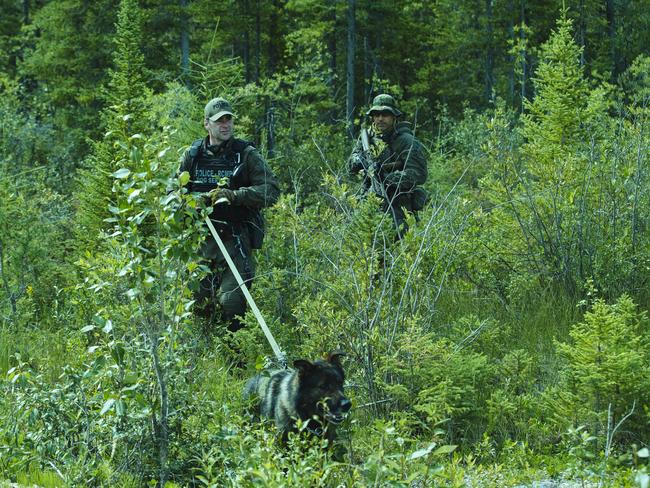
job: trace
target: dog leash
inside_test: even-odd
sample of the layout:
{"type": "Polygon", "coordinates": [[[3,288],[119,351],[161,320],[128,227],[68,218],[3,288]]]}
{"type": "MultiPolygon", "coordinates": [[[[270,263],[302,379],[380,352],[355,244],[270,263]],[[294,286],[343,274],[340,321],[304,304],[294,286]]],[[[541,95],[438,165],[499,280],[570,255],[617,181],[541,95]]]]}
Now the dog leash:
{"type": "Polygon", "coordinates": [[[278,361],[282,368],[286,368],[287,364],[286,356],[280,348],[275,340],[262,315],[241,276],[225,247],[212,222],[206,215],[205,220],[211,233],[217,244],[229,267],[236,279],[257,320],[273,350],[278,361]]]}

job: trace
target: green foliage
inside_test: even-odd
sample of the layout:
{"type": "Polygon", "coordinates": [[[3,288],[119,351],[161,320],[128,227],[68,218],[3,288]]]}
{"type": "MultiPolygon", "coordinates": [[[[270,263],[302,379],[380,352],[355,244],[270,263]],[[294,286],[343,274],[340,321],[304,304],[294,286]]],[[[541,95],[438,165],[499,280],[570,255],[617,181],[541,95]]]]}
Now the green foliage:
{"type": "Polygon", "coordinates": [[[225,486],[466,486],[515,486],[549,477],[624,486],[648,481],[640,448],[647,437],[649,347],[646,334],[650,198],[647,167],[648,61],[641,54],[648,44],[648,15],[635,2],[571,2],[551,33],[556,12],[538,2],[357,2],[355,113],[360,113],[377,90],[393,92],[431,154],[429,189],[433,199],[400,242],[375,197],[357,198],[357,182],[343,174],[350,145],[342,125],[347,3],[332,1],[231,2],[217,14],[211,2],[43,2],[3,3],[0,24],[0,361],[0,480],[47,486],[139,486],[146,484],[225,486]],[[336,347],[347,351],[346,374],[354,412],[329,451],[301,436],[292,437],[287,450],[278,447],[274,425],[252,423],[240,396],[246,370],[231,370],[229,358],[236,353],[252,371],[271,351],[250,312],[243,331],[226,335],[218,323],[207,338],[202,321],[194,316],[190,289],[203,273],[195,252],[204,236],[203,211],[183,187],[187,176],[173,177],[182,150],[204,133],[201,108],[213,96],[226,96],[235,106],[237,136],[252,140],[270,162],[287,192],[267,214],[268,231],[252,293],[279,342],[292,358],[315,358],[336,347]],[[191,73],[179,72],[177,46],[180,33],[190,36],[191,73]],[[582,300],[596,288],[615,305],[596,300],[585,314],[582,300]]]}
{"type": "MultiPolygon", "coordinates": [[[[109,79],[104,96],[109,105],[98,118],[109,135],[114,132],[124,134],[141,134],[145,126],[145,103],[148,99],[148,91],[144,78],[144,61],[140,46],[142,41],[141,22],[141,13],[136,1],[124,0],[120,5],[115,42],[116,49],[113,56],[114,70],[109,70],[109,79]]],[[[93,153],[80,173],[80,186],[77,192],[77,236],[86,249],[93,249],[96,245],[98,234],[105,229],[104,219],[108,217],[106,209],[111,198],[111,175],[121,164],[117,158],[119,151],[106,140],[101,140],[94,143],[93,153]]]]}
{"type": "MultiPolygon", "coordinates": [[[[94,305],[101,312],[93,314],[92,322],[80,329],[87,342],[87,351],[76,350],[73,356],[82,358],[82,364],[67,364],[52,386],[39,370],[16,355],[17,364],[9,370],[11,408],[3,419],[14,426],[6,439],[11,439],[12,463],[2,468],[14,473],[29,466],[31,457],[53,459],[71,468],[62,475],[68,483],[79,479],[117,480],[121,475],[115,467],[123,463],[130,465],[137,455],[141,473],[162,480],[167,479],[171,458],[175,467],[182,466],[183,458],[170,449],[170,439],[175,439],[175,424],[180,421],[177,413],[192,396],[179,393],[190,388],[186,375],[192,368],[189,359],[193,340],[186,329],[192,304],[188,283],[198,275],[199,267],[193,260],[202,235],[190,222],[197,219],[196,201],[184,192],[182,179],[171,179],[159,169],[170,166],[173,155],[164,137],[155,144],[143,144],[139,136],[121,138],[116,134],[114,139],[120,160],[134,170],[122,169],[115,173],[115,204],[111,207],[113,231],[108,237],[105,254],[86,257],[81,263],[88,281],[79,290],[78,298],[91,311],[94,305]],[[26,437],[17,437],[17,432],[27,432],[26,437]]],[[[77,317],[83,319],[83,310],[77,317]]]]}
{"type": "Polygon", "coordinates": [[[0,168],[2,175],[0,189],[0,314],[2,323],[17,321],[23,324],[54,324],[59,328],[64,306],[61,290],[66,287],[71,269],[66,258],[66,248],[69,244],[68,232],[71,209],[64,197],[52,188],[53,173],[46,163],[54,155],[51,151],[58,146],[47,143],[51,133],[48,128],[20,111],[18,91],[14,86],[7,85],[0,106],[0,117],[3,121],[0,131],[0,168]]]}
{"type": "MultiPolygon", "coordinates": [[[[67,0],[55,3],[46,3],[43,7],[31,12],[32,23],[23,27],[25,51],[18,69],[25,80],[33,80],[33,88],[30,94],[34,107],[45,106],[49,109],[42,112],[42,116],[53,117],[61,135],[72,128],[95,128],[101,93],[99,87],[103,81],[112,50],[107,35],[112,31],[115,20],[114,2],[110,0],[89,4],[76,0],[67,0]]],[[[76,134],[79,139],[84,136],[76,134]]]]}
{"type": "Polygon", "coordinates": [[[0,72],[15,75],[16,56],[18,55],[19,47],[18,35],[20,31],[22,14],[18,3],[6,0],[0,3],[3,14],[0,24],[0,72]]]}
{"type": "MultiPolygon", "coordinates": [[[[155,417],[149,433],[157,456],[155,463],[158,478],[163,485],[168,475],[170,415],[177,403],[176,392],[180,389],[189,364],[177,361],[180,345],[193,305],[188,282],[197,279],[199,270],[195,254],[202,237],[196,226],[187,223],[198,220],[197,201],[182,188],[188,179],[181,177],[171,178],[161,169],[169,167],[171,152],[165,137],[155,143],[143,143],[140,134],[115,140],[123,167],[113,174],[115,201],[109,209],[113,216],[106,220],[115,226],[108,238],[108,255],[112,260],[110,273],[118,279],[96,281],[91,288],[96,292],[108,292],[115,303],[116,343],[110,350],[112,356],[124,371],[118,394],[106,398],[102,412],[114,411],[121,418],[131,409],[130,418],[146,423],[150,414],[155,417]],[[143,396],[138,394],[136,377],[149,377],[145,384],[157,385],[143,396]],[[137,351],[146,351],[147,355],[134,363],[137,351]],[[134,359],[127,362],[126,355],[134,359]]],[[[124,455],[131,456],[127,448],[124,455]]],[[[100,268],[102,274],[108,270],[100,268]]]]}
{"type": "Polygon", "coordinates": [[[144,57],[141,46],[143,40],[142,25],[142,14],[135,0],[121,0],[118,14],[113,61],[114,68],[109,71],[109,79],[105,96],[109,106],[105,119],[105,125],[109,131],[119,129],[113,124],[126,124],[125,130],[130,133],[140,133],[143,127],[139,125],[143,121],[141,115],[144,110],[144,103],[149,92],[145,78],[144,57]],[[130,118],[120,118],[115,115],[130,115],[130,118]]]}
{"type": "Polygon", "coordinates": [[[61,224],[62,220],[67,219],[70,211],[68,206],[61,197],[47,188],[39,177],[33,174],[28,189],[24,187],[20,189],[11,184],[0,188],[0,257],[2,261],[0,269],[0,281],[2,288],[0,307],[3,321],[29,323],[53,324],[57,327],[62,326],[59,322],[65,309],[61,290],[66,287],[71,267],[66,261],[65,246],[68,239],[65,225],[61,224]]]}
{"type": "MultiPolygon", "coordinates": [[[[556,32],[542,49],[542,61],[534,81],[538,94],[522,118],[521,133],[525,140],[523,145],[510,145],[495,129],[493,142],[486,146],[486,156],[493,164],[481,181],[481,188],[487,200],[489,212],[477,211],[471,227],[486,242],[487,252],[479,262],[487,260],[493,276],[501,276],[496,283],[487,284],[502,289],[507,288],[513,270],[528,275],[541,283],[561,285],[570,294],[580,294],[581,283],[593,277],[599,288],[614,296],[645,280],[646,272],[639,264],[646,261],[645,252],[638,247],[639,229],[646,226],[635,209],[646,205],[644,162],[627,149],[629,141],[647,138],[643,121],[631,120],[618,128],[608,114],[607,86],[590,89],[579,64],[580,50],[571,37],[570,23],[560,20],[556,32]]],[[[495,127],[508,127],[502,123],[495,127]]]]}
{"type": "Polygon", "coordinates": [[[648,396],[649,387],[646,373],[650,359],[650,346],[646,332],[648,324],[646,313],[638,311],[637,307],[629,297],[624,296],[611,306],[600,300],[596,300],[590,310],[585,314],[584,322],[575,325],[570,332],[571,343],[558,343],[558,350],[566,362],[562,370],[563,391],[555,404],[558,418],[575,426],[586,424],[595,435],[610,434],[616,423],[629,413],[634,414],[625,421],[625,431],[633,433],[633,437],[643,436],[647,428],[644,413],[650,400],[648,396]]]}
{"type": "Polygon", "coordinates": [[[278,456],[275,436],[266,427],[238,424],[226,426],[216,438],[211,449],[201,455],[197,478],[204,486],[270,486],[301,485],[306,482],[314,486],[366,486],[370,483],[393,486],[408,486],[413,483],[433,484],[440,473],[439,461],[454,450],[456,446],[442,445],[432,442],[422,447],[412,439],[403,436],[395,426],[377,421],[371,428],[373,436],[378,436],[379,444],[369,453],[364,452],[369,446],[357,446],[354,452],[347,452],[347,456],[358,456],[359,460],[354,459],[354,464],[333,461],[328,452],[318,443],[303,436],[291,436],[286,450],[278,456]]]}

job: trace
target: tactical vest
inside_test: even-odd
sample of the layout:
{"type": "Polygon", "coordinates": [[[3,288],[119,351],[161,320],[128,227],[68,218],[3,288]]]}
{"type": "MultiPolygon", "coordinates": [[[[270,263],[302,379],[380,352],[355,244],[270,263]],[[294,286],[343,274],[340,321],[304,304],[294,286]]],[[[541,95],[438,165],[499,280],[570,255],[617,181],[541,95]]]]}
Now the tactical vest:
{"type": "MultiPolygon", "coordinates": [[[[232,190],[236,190],[249,184],[244,178],[243,171],[247,158],[254,148],[249,142],[239,139],[234,139],[231,144],[229,152],[221,152],[216,156],[209,156],[202,151],[203,139],[199,139],[192,144],[189,153],[191,159],[190,170],[191,192],[206,193],[221,186],[232,190]]],[[[218,205],[211,215],[211,219],[232,223],[237,223],[249,220],[256,211],[237,205],[218,205]]]]}

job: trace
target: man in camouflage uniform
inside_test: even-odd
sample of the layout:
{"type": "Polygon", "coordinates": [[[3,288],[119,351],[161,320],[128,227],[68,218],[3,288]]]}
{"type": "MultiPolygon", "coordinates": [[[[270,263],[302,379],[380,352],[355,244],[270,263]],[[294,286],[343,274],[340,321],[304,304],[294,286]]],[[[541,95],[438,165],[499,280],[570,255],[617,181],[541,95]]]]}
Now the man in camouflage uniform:
{"type": "Polygon", "coordinates": [[[390,214],[396,227],[400,239],[406,231],[405,211],[414,212],[422,209],[426,200],[426,192],[419,185],[424,184],[427,178],[427,156],[424,148],[414,136],[408,123],[399,121],[402,114],[392,96],[382,93],[374,98],[372,105],[366,115],[370,117],[371,125],[368,131],[369,148],[366,152],[360,140],[355,147],[348,162],[349,169],[352,174],[364,174],[364,192],[371,191],[382,199],[382,210],[390,214]]]}
{"type": "MultiPolygon", "coordinates": [[[[222,98],[215,98],[206,105],[204,113],[204,126],[208,134],[204,139],[197,140],[183,155],[179,172],[187,171],[190,176],[188,191],[204,194],[203,202],[214,207],[210,217],[237,269],[249,288],[255,273],[255,262],[252,250],[260,247],[263,236],[263,222],[260,211],[276,202],[280,193],[278,182],[262,156],[249,142],[233,137],[233,112],[230,103],[222,98]]],[[[213,237],[209,235],[199,251],[210,267],[210,273],[201,281],[199,290],[195,294],[199,313],[212,316],[216,299],[221,303],[222,318],[233,332],[243,327],[237,316],[243,316],[246,308],[245,297],[213,237]]]]}

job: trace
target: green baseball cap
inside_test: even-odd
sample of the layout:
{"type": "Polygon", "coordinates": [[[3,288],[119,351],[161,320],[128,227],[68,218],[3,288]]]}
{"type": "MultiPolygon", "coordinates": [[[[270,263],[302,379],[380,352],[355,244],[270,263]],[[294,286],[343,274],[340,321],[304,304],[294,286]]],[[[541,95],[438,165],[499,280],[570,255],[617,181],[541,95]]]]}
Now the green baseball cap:
{"type": "Polygon", "coordinates": [[[397,109],[397,105],[393,97],[387,94],[378,94],[373,100],[372,105],[366,114],[366,115],[370,115],[374,112],[388,111],[397,117],[403,115],[402,112],[397,109]]]}
{"type": "Polygon", "coordinates": [[[223,98],[218,97],[211,100],[207,104],[205,108],[205,118],[206,118],[214,122],[224,115],[233,115],[232,108],[229,102],[223,98]]]}

